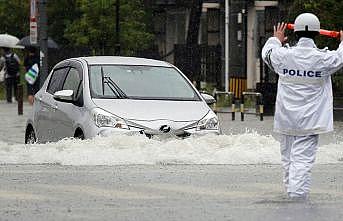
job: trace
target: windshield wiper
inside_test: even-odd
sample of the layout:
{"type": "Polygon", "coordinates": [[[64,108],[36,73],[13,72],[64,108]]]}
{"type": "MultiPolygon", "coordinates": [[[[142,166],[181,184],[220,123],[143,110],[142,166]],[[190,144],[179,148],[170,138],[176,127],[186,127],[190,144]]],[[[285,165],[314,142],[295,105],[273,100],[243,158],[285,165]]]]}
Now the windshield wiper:
{"type": "Polygon", "coordinates": [[[128,98],[128,97],[119,87],[111,78],[112,77],[106,76],[104,76],[104,79],[107,80],[103,82],[108,85],[111,90],[115,93],[116,93],[119,98],[128,98]]]}
{"type": "Polygon", "coordinates": [[[117,96],[115,97],[122,98],[128,98],[127,96],[119,87],[111,78],[112,77],[106,76],[104,74],[103,67],[101,67],[102,85],[102,91],[104,96],[105,94],[105,84],[109,87],[112,92],[117,96]]]}

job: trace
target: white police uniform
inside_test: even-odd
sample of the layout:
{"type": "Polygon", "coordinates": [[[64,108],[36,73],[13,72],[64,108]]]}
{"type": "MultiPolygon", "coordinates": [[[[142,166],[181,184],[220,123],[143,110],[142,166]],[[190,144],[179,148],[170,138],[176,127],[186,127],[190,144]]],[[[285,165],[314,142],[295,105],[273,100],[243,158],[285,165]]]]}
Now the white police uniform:
{"type": "Polygon", "coordinates": [[[331,79],[331,74],[343,67],[343,42],[340,43],[339,48],[335,51],[323,50],[317,48],[313,40],[309,38],[301,38],[295,47],[283,47],[279,39],[275,37],[270,37],[262,49],[262,58],[268,65],[272,69],[279,75],[278,89],[275,109],[274,128],[275,132],[282,134],[280,142],[281,146],[282,162],[285,172],[284,180],[288,194],[291,196],[304,196],[309,192],[310,184],[310,173],[315,159],[315,155],[318,144],[318,134],[329,132],[333,130],[333,101],[331,79]]]}

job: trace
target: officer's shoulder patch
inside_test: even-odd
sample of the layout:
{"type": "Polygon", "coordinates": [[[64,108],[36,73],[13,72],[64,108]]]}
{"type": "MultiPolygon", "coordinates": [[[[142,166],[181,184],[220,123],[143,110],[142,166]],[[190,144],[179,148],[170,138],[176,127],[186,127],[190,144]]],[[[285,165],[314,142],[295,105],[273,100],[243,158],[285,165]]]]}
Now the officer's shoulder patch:
{"type": "Polygon", "coordinates": [[[326,47],[322,49],[317,48],[318,51],[323,52],[327,52],[328,51],[328,47],[326,47]]]}

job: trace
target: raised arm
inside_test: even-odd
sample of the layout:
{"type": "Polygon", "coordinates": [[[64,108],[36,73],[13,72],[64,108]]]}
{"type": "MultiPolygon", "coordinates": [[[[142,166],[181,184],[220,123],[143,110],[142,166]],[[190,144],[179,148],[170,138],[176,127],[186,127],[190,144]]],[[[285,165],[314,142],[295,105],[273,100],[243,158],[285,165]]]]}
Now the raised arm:
{"type": "Polygon", "coordinates": [[[324,64],[328,67],[327,72],[328,74],[332,74],[339,70],[343,67],[343,31],[340,31],[340,41],[341,41],[337,50],[333,51],[329,51],[324,58],[324,64]]]}
{"type": "Polygon", "coordinates": [[[273,37],[269,38],[265,44],[262,50],[262,58],[265,63],[273,70],[278,73],[278,68],[280,64],[283,60],[284,52],[285,52],[282,47],[283,44],[287,39],[284,34],[286,27],[286,23],[278,23],[278,25],[274,27],[274,33],[273,37]]]}

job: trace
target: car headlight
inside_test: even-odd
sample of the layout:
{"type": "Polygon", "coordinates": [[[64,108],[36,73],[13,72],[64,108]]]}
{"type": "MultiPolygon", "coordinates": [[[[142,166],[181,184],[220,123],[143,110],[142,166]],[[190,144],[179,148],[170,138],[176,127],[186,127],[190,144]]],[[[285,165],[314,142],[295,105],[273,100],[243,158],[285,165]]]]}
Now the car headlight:
{"type": "Polygon", "coordinates": [[[211,110],[205,117],[198,122],[196,130],[217,130],[219,129],[219,125],[218,118],[211,110]]]}
{"type": "Polygon", "coordinates": [[[110,127],[124,129],[130,129],[125,121],[125,120],[112,114],[105,111],[99,108],[95,108],[92,112],[92,117],[94,122],[97,127],[110,127]]]}

